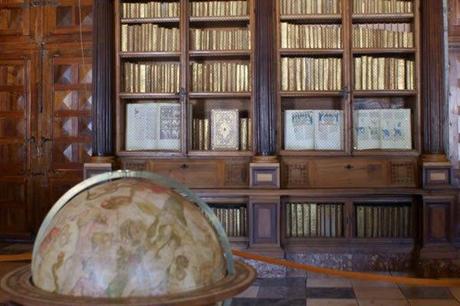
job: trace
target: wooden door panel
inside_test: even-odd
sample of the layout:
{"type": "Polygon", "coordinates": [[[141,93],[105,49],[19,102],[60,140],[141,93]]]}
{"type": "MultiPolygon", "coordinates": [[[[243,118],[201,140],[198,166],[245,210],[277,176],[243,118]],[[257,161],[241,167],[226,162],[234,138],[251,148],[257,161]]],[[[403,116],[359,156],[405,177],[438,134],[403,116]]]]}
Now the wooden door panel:
{"type": "Polygon", "coordinates": [[[50,154],[49,169],[54,172],[68,169],[72,169],[81,171],[84,163],[90,160],[92,153],[91,141],[92,125],[91,111],[92,103],[91,85],[92,79],[91,57],[78,57],[78,52],[70,52],[68,53],[61,53],[58,57],[50,56],[48,59],[47,75],[48,85],[46,89],[45,96],[49,102],[46,106],[46,116],[50,118],[46,123],[48,133],[43,137],[49,141],[44,150],[50,154]]]}
{"type": "Polygon", "coordinates": [[[72,0],[57,0],[57,5],[45,7],[44,14],[46,26],[46,35],[49,42],[54,42],[71,41],[75,38],[80,39],[80,32],[81,30],[82,37],[85,41],[91,39],[92,26],[93,22],[93,0],[82,0],[78,1],[72,0]]]}
{"type": "Polygon", "coordinates": [[[23,177],[0,177],[0,237],[14,237],[29,238],[32,236],[33,224],[31,217],[32,213],[30,206],[27,200],[28,180],[23,177]]]}
{"type": "Polygon", "coordinates": [[[448,17],[449,25],[449,29],[448,33],[450,42],[451,41],[456,41],[456,42],[460,41],[460,0],[449,0],[448,4],[449,6],[449,19],[448,17]]]}
{"type": "Polygon", "coordinates": [[[26,0],[6,0],[0,2],[0,36],[9,36],[8,39],[17,39],[18,36],[25,36],[30,34],[30,10],[30,1],[26,0]]]}
{"type": "Polygon", "coordinates": [[[16,58],[6,55],[1,57],[0,62],[0,170],[3,175],[24,175],[29,168],[30,164],[29,155],[29,140],[31,136],[30,126],[31,104],[31,58],[21,59],[16,58]]]}

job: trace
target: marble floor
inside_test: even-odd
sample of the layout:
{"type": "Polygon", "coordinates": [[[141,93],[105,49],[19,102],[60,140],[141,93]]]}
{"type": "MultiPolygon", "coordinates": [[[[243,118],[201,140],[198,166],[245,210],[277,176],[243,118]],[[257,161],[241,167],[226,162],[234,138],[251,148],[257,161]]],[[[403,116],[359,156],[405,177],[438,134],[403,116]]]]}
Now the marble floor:
{"type": "MultiPolygon", "coordinates": [[[[329,277],[312,273],[299,277],[292,277],[280,279],[259,279],[248,289],[233,300],[232,306],[340,306],[403,306],[407,305],[420,306],[460,306],[460,288],[432,287],[422,287],[402,286],[392,283],[360,281],[329,277]]],[[[400,275],[402,273],[393,273],[400,275]]]]}
{"type": "MultiPolygon", "coordinates": [[[[257,279],[244,293],[233,299],[232,306],[337,306],[401,306],[405,305],[422,306],[460,306],[460,288],[434,287],[419,287],[403,286],[391,283],[360,281],[329,277],[320,274],[308,273],[293,271],[288,278],[257,279]]],[[[0,245],[0,254],[11,254],[31,250],[31,245],[0,245]]],[[[20,262],[18,263],[0,263],[0,278],[10,271],[28,263],[20,262]]],[[[0,306],[6,305],[6,298],[0,290],[0,306]]],[[[387,274],[401,275],[401,273],[389,273],[387,274]]]]}

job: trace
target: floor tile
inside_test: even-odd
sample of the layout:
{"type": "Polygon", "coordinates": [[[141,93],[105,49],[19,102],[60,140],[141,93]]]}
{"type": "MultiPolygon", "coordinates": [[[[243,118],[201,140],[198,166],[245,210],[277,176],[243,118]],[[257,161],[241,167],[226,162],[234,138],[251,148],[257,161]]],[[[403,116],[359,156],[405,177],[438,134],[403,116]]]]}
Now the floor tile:
{"type": "Polygon", "coordinates": [[[307,272],[305,271],[294,269],[287,269],[286,275],[288,278],[293,277],[297,277],[306,278],[307,276],[307,272]]]}
{"type": "Polygon", "coordinates": [[[271,287],[264,286],[260,287],[257,294],[257,298],[277,299],[281,299],[286,298],[288,297],[287,292],[288,294],[288,287],[277,287],[273,286],[271,287]]]}
{"type": "Polygon", "coordinates": [[[459,306],[460,304],[460,303],[455,300],[445,300],[427,299],[421,300],[423,299],[419,299],[415,300],[408,300],[410,305],[411,306],[459,306]]]}
{"type": "Polygon", "coordinates": [[[414,287],[401,286],[400,288],[402,292],[407,299],[452,299],[454,298],[450,292],[448,288],[438,287],[418,287],[414,286],[414,287]]]}
{"type": "Polygon", "coordinates": [[[353,289],[358,300],[363,299],[405,299],[403,294],[402,293],[398,288],[374,287],[354,287],[353,289]]]}
{"type": "Polygon", "coordinates": [[[256,300],[255,299],[247,298],[233,298],[232,301],[231,306],[253,306],[256,304],[256,300]]]}
{"type": "Polygon", "coordinates": [[[257,297],[257,292],[258,294],[259,287],[255,286],[251,286],[243,292],[238,295],[237,297],[240,298],[253,298],[257,297]]]}
{"type": "Polygon", "coordinates": [[[348,288],[352,287],[352,284],[350,280],[344,278],[340,278],[322,279],[316,278],[318,279],[307,279],[307,284],[306,282],[307,287],[309,287],[314,288],[312,287],[319,288],[325,287],[330,288],[348,288]]]}
{"type": "Polygon", "coordinates": [[[255,283],[253,284],[254,286],[267,287],[274,287],[278,286],[291,287],[305,287],[306,282],[306,278],[267,278],[263,279],[257,279],[255,283]]]}
{"type": "Polygon", "coordinates": [[[252,304],[252,306],[305,306],[306,304],[306,300],[304,299],[257,299],[257,303],[252,304]]]}
{"type": "Polygon", "coordinates": [[[457,300],[458,301],[460,302],[460,287],[457,287],[453,288],[449,288],[449,289],[451,293],[457,300]]]}
{"type": "Polygon", "coordinates": [[[389,282],[375,281],[370,281],[356,280],[352,280],[352,286],[355,287],[370,287],[389,288],[398,288],[397,284],[389,282]]]}
{"type": "Polygon", "coordinates": [[[408,306],[409,304],[407,300],[403,300],[385,299],[365,299],[363,300],[358,300],[358,305],[361,306],[408,306]]]}
{"type": "Polygon", "coordinates": [[[314,299],[354,299],[355,297],[354,293],[352,288],[306,288],[307,298],[314,299]]]}
{"type": "Polygon", "coordinates": [[[307,306],[358,306],[357,300],[353,299],[307,299],[307,306]]]}

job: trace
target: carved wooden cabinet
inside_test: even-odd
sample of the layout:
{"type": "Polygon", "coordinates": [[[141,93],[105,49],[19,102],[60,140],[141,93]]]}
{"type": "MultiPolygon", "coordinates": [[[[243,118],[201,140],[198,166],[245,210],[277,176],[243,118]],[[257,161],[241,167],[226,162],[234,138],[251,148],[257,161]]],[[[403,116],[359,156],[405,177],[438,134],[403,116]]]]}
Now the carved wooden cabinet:
{"type": "Polygon", "coordinates": [[[91,44],[92,18],[92,1],[81,1],[81,7],[77,1],[7,1],[0,2],[0,186],[0,239],[32,239],[47,212],[54,202],[66,191],[81,180],[83,163],[88,161],[91,154],[92,71],[91,44]]]}

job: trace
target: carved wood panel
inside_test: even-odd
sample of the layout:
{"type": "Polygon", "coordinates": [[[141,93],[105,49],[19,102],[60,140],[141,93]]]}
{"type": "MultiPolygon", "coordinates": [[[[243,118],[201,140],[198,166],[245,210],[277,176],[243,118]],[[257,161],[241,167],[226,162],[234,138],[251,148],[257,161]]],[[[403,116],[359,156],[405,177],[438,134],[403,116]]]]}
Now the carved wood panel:
{"type": "Polygon", "coordinates": [[[460,140],[459,135],[460,132],[458,122],[459,122],[460,108],[460,49],[454,48],[449,49],[449,85],[450,97],[449,108],[449,123],[450,127],[449,132],[449,156],[451,161],[457,162],[456,167],[457,169],[459,167],[458,163],[459,159],[459,144],[460,140]]]}
{"type": "Polygon", "coordinates": [[[441,197],[433,196],[431,197],[425,197],[423,207],[424,211],[423,234],[424,245],[435,244],[446,244],[450,242],[453,237],[453,221],[454,219],[452,213],[454,203],[454,198],[450,197],[441,197]]]}
{"type": "Polygon", "coordinates": [[[32,234],[33,223],[31,218],[32,216],[32,211],[27,199],[28,180],[24,177],[0,177],[0,237],[11,238],[11,237],[30,238],[32,234]]]}
{"type": "Polygon", "coordinates": [[[250,225],[250,245],[255,246],[262,245],[279,246],[280,242],[280,199],[278,198],[269,199],[257,198],[251,198],[249,207],[250,225]]]}
{"type": "Polygon", "coordinates": [[[56,0],[56,5],[45,6],[45,15],[48,35],[76,34],[83,33],[91,33],[93,22],[93,0],[82,0],[78,1],[72,0],[56,0]]]}
{"type": "Polygon", "coordinates": [[[450,42],[460,42],[460,0],[450,0],[448,1],[449,9],[449,17],[448,19],[449,23],[449,27],[448,31],[449,39],[450,42]]]}
{"type": "Polygon", "coordinates": [[[88,57],[77,57],[73,54],[62,54],[58,56],[49,56],[47,62],[46,77],[48,86],[45,93],[48,103],[44,106],[46,109],[46,114],[50,119],[47,127],[48,133],[41,138],[41,141],[45,142],[44,151],[50,154],[49,169],[55,171],[70,169],[81,171],[84,163],[90,160],[92,153],[91,139],[92,127],[91,111],[92,101],[91,85],[92,81],[92,70],[91,59],[88,57]]]}
{"type": "Polygon", "coordinates": [[[4,0],[0,2],[0,36],[11,36],[8,38],[13,38],[16,36],[25,36],[29,35],[31,31],[30,26],[30,4],[28,0],[23,1],[17,0],[4,0]]]}

